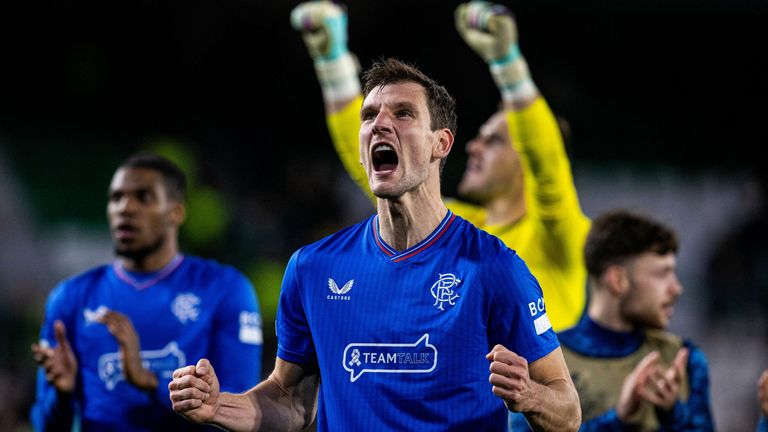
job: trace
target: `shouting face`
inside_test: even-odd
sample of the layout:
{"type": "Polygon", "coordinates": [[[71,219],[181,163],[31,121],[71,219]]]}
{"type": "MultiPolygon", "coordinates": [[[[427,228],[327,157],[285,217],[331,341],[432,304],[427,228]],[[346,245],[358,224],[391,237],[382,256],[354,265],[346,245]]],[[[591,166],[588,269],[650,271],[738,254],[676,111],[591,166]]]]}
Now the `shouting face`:
{"type": "Polygon", "coordinates": [[[453,135],[446,129],[431,130],[431,120],[424,89],[421,85],[413,82],[401,82],[373,88],[364,101],[361,111],[360,150],[361,162],[367,172],[371,191],[379,198],[397,199],[406,193],[423,185],[430,175],[439,176],[439,161],[447,156],[453,141],[453,135]]]}

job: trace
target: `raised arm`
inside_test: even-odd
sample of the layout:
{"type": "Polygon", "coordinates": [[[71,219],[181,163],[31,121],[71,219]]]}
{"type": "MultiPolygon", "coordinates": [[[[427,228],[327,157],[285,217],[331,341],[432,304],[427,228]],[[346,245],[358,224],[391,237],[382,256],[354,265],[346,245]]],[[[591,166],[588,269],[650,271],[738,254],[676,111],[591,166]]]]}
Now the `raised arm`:
{"type": "Polygon", "coordinates": [[[565,149],[561,132],[555,117],[533,81],[527,62],[519,49],[517,28],[511,12],[504,6],[482,1],[475,1],[460,5],[455,12],[455,22],[457,30],[467,44],[487,62],[494,81],[499,89],[506,114],[512,144],[521,157],[525,187],[526,205],[529,212],[547,222],[552,259],[559,259],[558,266],[580,264],[581,248],[590,223],[582,212],[578,200],[569,161],[565,149]]]}
{"type": "MultiPolygon", "coordinates": [[[[522,174],[526,220],[537,227],[537,235],[533,237],[535,244],[530,244],[540,259],[540,264],[536,264],[536,271],[545,283],[544,292],[553,325],[559,330],[572,326],[578,321],[586,301],[586,272],[583,260],[583,247],[591,223],[581,210],[570,166],[560,129],[552,112],[533,81],[526,61],[519,48],[515,21],[508,9],[500,5],[480,1],[462,4],[455,11],[456,29],[468,45],[486,61],[502,98],[511,144],[519,156],[522,174]]],[[[521,246],[510,244],[515,250],[521,246]]]]}
{"type": "Polygon", "coordinates": [[[301,366],[277,358],[274,370],[266,380],[242,394],[220,393],[219,381],[211,364],[207,359],[202,359],[195,365],[177,369],[169,386],[173,410],[196,423],[210,423],[232,431],[301,431],[311,423],[316,413],[317,395],[319,384],[319,373],[309,372],[301,366]]]}
{"type": "Polygon", "coordinates": [[[359,134],[360,122],[359,113],[363,101],[359,76],[359,64],[356,58],[347,48],[347,14],[343,6],[326,0],[318,0],[300,4],[291,12],[291,22],[294,29],[300,32],[309,53],[313,60],[317,78],[320,84],[325,106],[327,126],[335,149],[349,175],[362,191],[375,203],[375,199],[369,189],[366,172],[360,164],[359,147],[359,134]]]}

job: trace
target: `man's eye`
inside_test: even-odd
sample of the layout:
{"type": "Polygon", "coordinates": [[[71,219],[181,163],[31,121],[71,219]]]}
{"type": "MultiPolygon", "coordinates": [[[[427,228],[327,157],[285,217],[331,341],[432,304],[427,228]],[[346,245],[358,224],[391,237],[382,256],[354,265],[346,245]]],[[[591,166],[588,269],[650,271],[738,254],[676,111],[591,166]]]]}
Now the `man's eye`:
{"type": "Polygon", "coordinates": [[[361,115],[361,119],[364,121],[368,121],[374,119],[376,114],[372,112],[366,112],[361,115]]]}
{"type": "Polygon", "coordinates": [[[398,117],[413,117],[413,115],[410,111],[406,110],[402,110],[397,112],[398,117]]]}
{"type": "Polygon", "coordinates": [[[147,191],[140,191],[138,192],[137,193],[137,197],[139,201],[145,203],[149,201],[151,197],[151,194],[147,191]]]}

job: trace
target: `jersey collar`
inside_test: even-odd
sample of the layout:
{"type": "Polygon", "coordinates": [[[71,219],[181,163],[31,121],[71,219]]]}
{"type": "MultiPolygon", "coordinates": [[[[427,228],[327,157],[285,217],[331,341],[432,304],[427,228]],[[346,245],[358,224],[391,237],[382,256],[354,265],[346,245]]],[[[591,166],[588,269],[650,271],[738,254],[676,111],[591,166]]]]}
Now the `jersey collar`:
{"type": "Polygon", "coordinates": [[[454,220],[455,216],[449,209],[446,215],[436,229],[429,235],[419,243],[403,251],[398,252],[390,246],[381,238],[379,230],[379,217],[377,215],[371,219],[371,230],[374,242],[377,246],[388,258],[391,262],[401,262],[406,260],[423,252],[429,248],[448,231],[454,220]]]}
{"type": "Polygon", "coordinates": [[[120,264],[119,260],[115,260],[112,266],[116,276],[122,281],[138,290],[142,290],[154,285],[169,275],[180,266],[184,259],[183,254],[177,254],[168,264],[161,269],[155,272],[145,273],[129,272],[120,264]]]}

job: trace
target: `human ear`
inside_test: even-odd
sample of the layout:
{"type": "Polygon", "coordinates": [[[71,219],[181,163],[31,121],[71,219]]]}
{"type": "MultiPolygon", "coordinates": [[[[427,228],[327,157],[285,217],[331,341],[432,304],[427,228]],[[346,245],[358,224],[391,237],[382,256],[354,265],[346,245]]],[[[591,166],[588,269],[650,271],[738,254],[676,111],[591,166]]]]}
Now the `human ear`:
{"type": "Polygon", "coordinates": [[[622,297],[629,291],[629,280],[627,270],[624,266],[615,263],[607,268],[604,273],[604,277],[606,284],[613,295],[617,297],[622,297]]]}
{"type": "Polygon", "coordinates": [[[450,129],[444,128],[434,132],[438,134],[437,141],[433,149],[433,157],[438,159],[442,159],[448,156],[452,148],[454,141],[454,136],[450,129]]]}

